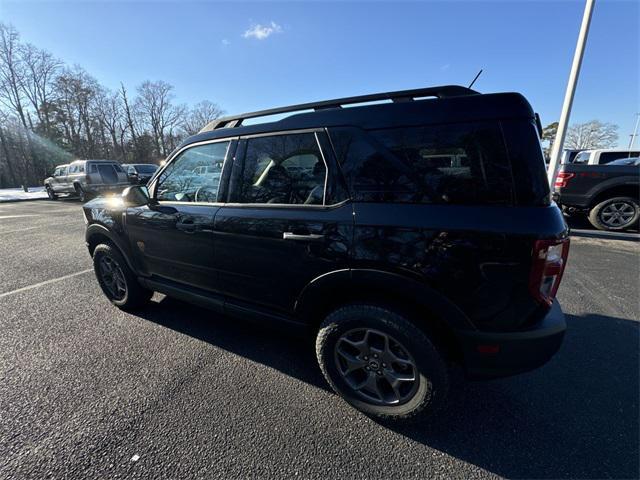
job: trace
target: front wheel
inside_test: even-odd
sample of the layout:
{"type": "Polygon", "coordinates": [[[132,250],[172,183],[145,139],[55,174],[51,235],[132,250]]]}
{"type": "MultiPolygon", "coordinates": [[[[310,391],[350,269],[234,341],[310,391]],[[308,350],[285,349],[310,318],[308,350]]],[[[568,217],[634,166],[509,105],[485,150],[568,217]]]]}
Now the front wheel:
{"type": "Polygon", "coordinates": [[[591,209],[588,217],[591,224],[599,230],[618,231],[629,228],[637,224],[640,217],[640,206],[637,200],[631,197],[614,197],[601,202],[591,209]]]}
{"type": "Polygon", "coordinates": [[[97,246],[94,251],[93,256],[93,262],[95,275],[103,292],[114,305],[124,310],[133,309],[144,305],[151,299],[153,292],[141,286],[123,256],[113,245],[104,243],[97,246]]]}
{"type": "Polygon", "coordinates": [[[316,340],[316,354],[321,369],[330,386],[349,403],[366,414],[385,420],[401,421],[427,417],[438,409],[444,402],[448,390],[449,374],[446,364],[436,348],[423,331],[403,316],[393,311],[373,305],[361,304],[342,307],[329,315],[322,324],[316,340]]]}
{"type": "Polygon", "coordinates": [[[49,199],[52,200],[57,200],[58,198],[57,194],[54,192],[50,185],[46,185],[45,188],[47,194],[49,199]]]}

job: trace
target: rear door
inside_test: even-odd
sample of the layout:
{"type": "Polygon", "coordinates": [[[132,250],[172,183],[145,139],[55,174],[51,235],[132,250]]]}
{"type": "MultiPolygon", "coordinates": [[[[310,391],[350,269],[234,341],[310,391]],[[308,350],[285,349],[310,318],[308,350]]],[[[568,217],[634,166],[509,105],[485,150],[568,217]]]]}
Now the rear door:
{"type": "Polygon", "coordinates": [[[202,166],[208,166],[221,172],[226,157],[235,142],[225,140],[195,144],[182,150],[172,159],[150,187],[153,201],[149,205],[128,208],[126,214],[126,228],[140,271],[160,281],[175,282],[210,291],[217,291],[217,275],[214,267],[213,218],[222,205],[217,201],[219,181],[206,183],[194,182],[193,169],[202,166]]]}
{"type": "Polygon", "coordinates": [[[353,213],[342,186],[337,180],[335,162],[324,133],[320,130],[243,138],[234,162],[229,187],[229,201],[216,214],[214,226],[215,235],[216,265],[228,309],[250,306],[286,313],[292,310],[297,297],[309,282],[327,272],[347,268],[353,221],[353,213]]]}

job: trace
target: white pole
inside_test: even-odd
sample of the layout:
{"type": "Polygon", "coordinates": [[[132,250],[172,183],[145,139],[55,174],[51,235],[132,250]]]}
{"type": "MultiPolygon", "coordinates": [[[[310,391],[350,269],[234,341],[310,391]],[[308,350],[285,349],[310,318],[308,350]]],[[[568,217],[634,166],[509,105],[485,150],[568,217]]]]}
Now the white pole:
{"type": "Polygon", "coordinates": [[[637,113],[637,118],[634,129],[633,133],[631,136],[631,138],[629,146],[629,150],[633,149],[634,142],[637,135],[638,128],[640,121],[640,113],[637,113]]]}
{"type": "Polygon", "coordinates": [[[553,187],[563,149],[566,132],[578,78],[583,57],[595,0],[586,0],[584,13],[571,69],[567,86],[560,118],[556,136],[553,144],[548,172],[548,178],[551,188],[553,187]]]}

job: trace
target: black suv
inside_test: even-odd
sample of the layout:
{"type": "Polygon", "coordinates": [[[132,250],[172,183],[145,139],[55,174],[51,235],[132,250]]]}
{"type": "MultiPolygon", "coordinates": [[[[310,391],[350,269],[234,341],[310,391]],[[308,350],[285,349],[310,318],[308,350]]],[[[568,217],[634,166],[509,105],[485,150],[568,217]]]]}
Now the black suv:
{"type": "Polygon", "coordinates": [[[555,297],[567,259],[569,243],[567,226],[560,211],[551,201],[539,139],[539,121],[525,98],[515,93],[481,94],[461,86],[446,86],[316,102],[215,120],[180,146],[145,187],[133,186],[119,198],[93,200],[83,207],[87,222],[86,239],[100,286],[112,303],[125,309],[143,306],[156,291],[226,314],[310,329],[316,337],[316,354],[321,369],[333,389],[355,407],[373,416],[401,420],[432,412],[445,399],[451,364],[460,364],[471,378],[491,378],[526,371],[544,364],[560,347],[566,325],[555,297]],[[244,126],[245,119],[290,114],[279,120],[244,126]]]}

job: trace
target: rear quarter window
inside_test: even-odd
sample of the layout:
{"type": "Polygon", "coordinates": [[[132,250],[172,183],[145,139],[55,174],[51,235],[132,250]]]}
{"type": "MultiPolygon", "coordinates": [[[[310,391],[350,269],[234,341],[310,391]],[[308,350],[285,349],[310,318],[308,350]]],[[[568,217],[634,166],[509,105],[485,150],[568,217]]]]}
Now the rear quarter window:
{"type": "Polygon", "coordinates": [[[498,122],[473,123],[397,128],[364,131],[356,128],[342,128],[331,131],[331,138],[352,195],[355,201],[378,202],[454,204],[512,204],[514,196],[512,174],[498,122]]]}

